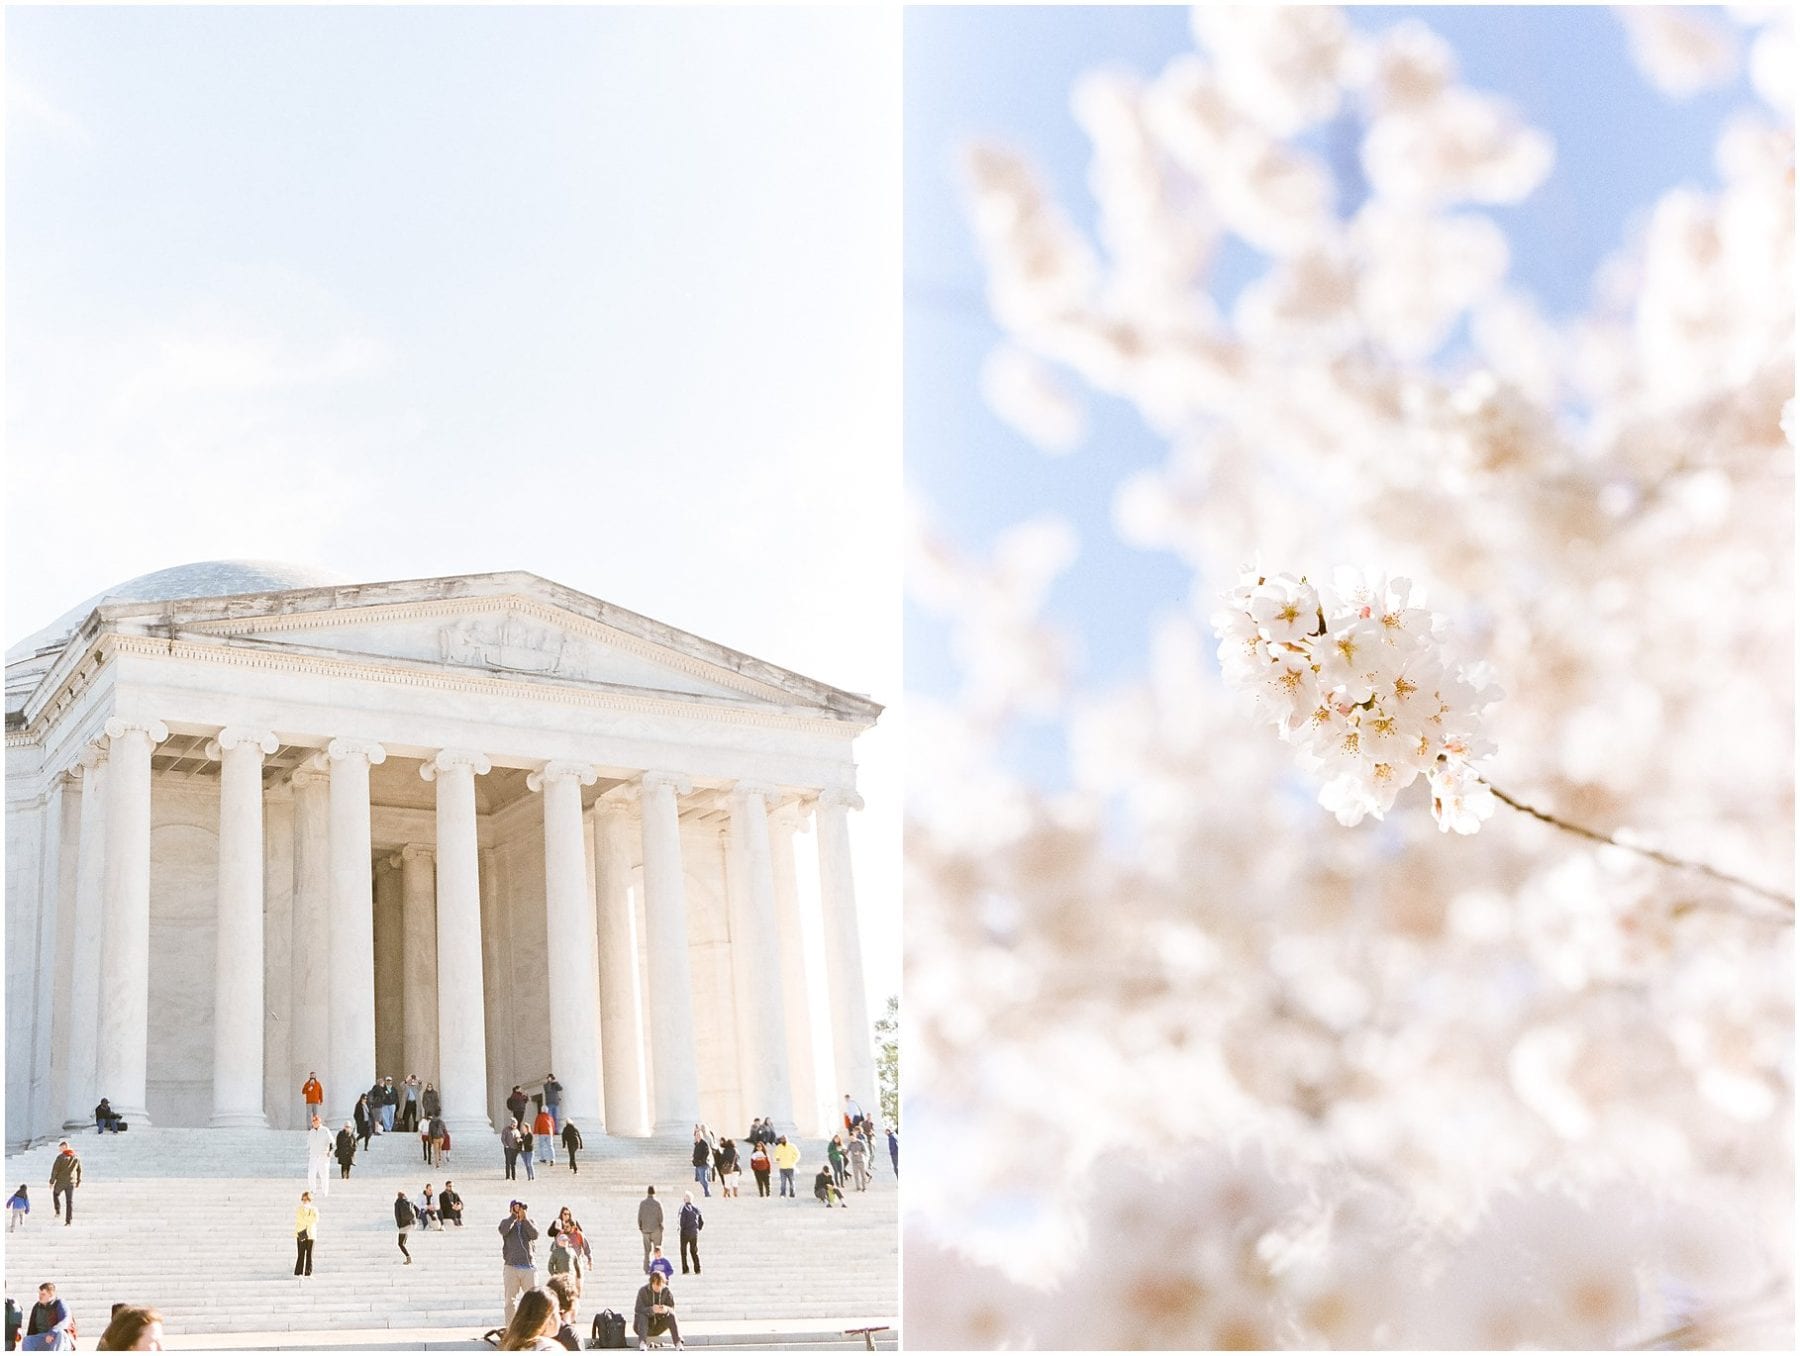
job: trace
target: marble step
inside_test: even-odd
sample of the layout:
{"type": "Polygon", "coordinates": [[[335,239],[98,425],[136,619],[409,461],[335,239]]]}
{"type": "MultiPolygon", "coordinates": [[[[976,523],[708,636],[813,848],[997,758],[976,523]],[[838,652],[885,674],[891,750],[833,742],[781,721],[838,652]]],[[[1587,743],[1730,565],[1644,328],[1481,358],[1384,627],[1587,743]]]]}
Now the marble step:
{"type": "MultiPolygon", "coordinates": [[[[5,1243],[7,1292],[28,1301],[39,1280],[54,1279],[91,1339],[114,1300],[153,1303],[165,1314],[171,1334],[459,1327],[479,1331],[497,1324],[502,1310],[498,1223],[513,1196],[528,1201],[540,1230],[564,1203],[585,1223],[597,1263],[588,1278],[583,1310],[628,1309],[642,1278],[635,1213],[646,1183],[655,1183],[665,1207],[665,1252],[676,1259],[675,1211],[693,1183],[685,1145],[675,1141],[604,1141],[581,1155],[581,1173],[547,1166],[536,1181],[504,1179],[499,1155],[454,1155],[448,1171],[423,1165],[411,1137],[378,1138],[345,1182],[334,1175],[323,1199],[314,1277],[293,1278],[292,1212],[305,1182],[303,1137],[292,1132],[155,1129],[118,1136],[70,1136],[85,1162],[73,1228],[52,1218],[47,1179],[54,1143],[9,1157],[5,1172],[31,1185],[35,1215],[5,1243]],[[454,1179],[466,1207],[466,1228],[412,1233],[413,1266],[401,1263],[390,1210],[395,1190],[443,1182],[454,1179]]],[[[746,1173],[747,1196],[698,1198],[707,1221],[701,1244],[705,1273],[675,1280],[680,1308],[692,1321],[879,1321],[898,1312],[899,1195],[891,1173],[876,1177],[867,1193],[850,1192],[851,1209],[826,1211],[811,1199],[808,1172],[800,1201],[758,1198],[746,1173]]],[[[548,1262],[547,1238],[536,1250],[540,1269],[548,1262]]]]}

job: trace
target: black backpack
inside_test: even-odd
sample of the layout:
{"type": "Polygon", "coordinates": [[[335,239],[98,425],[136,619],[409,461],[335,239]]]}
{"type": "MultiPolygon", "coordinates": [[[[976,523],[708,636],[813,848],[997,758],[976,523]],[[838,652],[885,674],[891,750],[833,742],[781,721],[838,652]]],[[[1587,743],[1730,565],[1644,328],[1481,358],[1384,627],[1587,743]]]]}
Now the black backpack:
{"type": "Polygon", "coordinates": [[[624,1316],[608,1308],[598,1313],[593,1320],[590,1347],[597,1349],[622,1349],[626,1347],[626,1325],[624,1316]]]}

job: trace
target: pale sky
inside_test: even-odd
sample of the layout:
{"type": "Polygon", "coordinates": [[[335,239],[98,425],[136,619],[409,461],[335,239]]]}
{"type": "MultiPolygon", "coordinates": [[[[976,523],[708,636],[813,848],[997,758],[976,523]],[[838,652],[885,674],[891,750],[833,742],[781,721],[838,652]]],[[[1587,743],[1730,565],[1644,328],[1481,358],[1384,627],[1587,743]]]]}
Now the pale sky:
{"type": "MultiPolygon", "coordinates": [[[[899,21],[895,13],[789,10],[65,8],[7,10],[6,257],[7,396],[6,642],[14,641],[110,583],[188,560],[249,556],[321,564],[362,581],[522,568],[824,681],[896,705],[899,699],[899,21]]],[[[900,981],[899,710],[858,743],[867,811],[852,818],[872,1017],[900,981]]]]}

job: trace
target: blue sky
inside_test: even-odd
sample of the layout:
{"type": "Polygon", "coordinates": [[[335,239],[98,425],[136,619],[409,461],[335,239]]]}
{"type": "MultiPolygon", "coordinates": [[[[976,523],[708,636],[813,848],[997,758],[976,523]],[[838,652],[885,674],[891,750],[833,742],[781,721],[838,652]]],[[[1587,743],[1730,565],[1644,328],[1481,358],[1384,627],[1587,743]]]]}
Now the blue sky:
{"type": "MultiPolygon", "coordinates": [[[[899,699],[898,15],[852,11],[245,7],[239,8],[12,8],[6,11],[8,442],[6,637],[21,636],[114,582],[183,561],[240,556],[303,560],[367,580],[523,568],[886,703],[899,699]]],[[[859,742],[868,812],[854,818],[873,1011],[898,982],[898,719],[859,742]]]]}
{"type": "MultiPolygon", "coordinates": [[[[906,20],[906,461],[908,482],[936,509],[939,527],[960,546],[980,553],[1001,528],[1044,512],[1063,514],[1081,536],[1082,554],[1052,592],[1047,613],[1080,636],[1087,682],[1119,682],[1143,672],[1152,615],[1184,605],[1189,575],[1171,556],[1138,551],[1117,541],[1110,523],[1111,488],[1133,469],[1160,463],[1167,449],[1122,401],[1088,395],[1089,435],[1074,456],[1049,459],[988,411],[977,389],[981,362],[1002,336],[983,308],[983,274],[967,224],[955,164],[956,150],[974,138],[995,140],[1029,154],[1072,220],[1091,231],[1095,211],[1086,184],[1088,145],[1068,109],[1070,85],[1081,72],[1114,64],[1151,77],[1177,52],[1192,49],[1185,8],[1074,8],[911,9],[906,20]]],[[[1507,97],[1557,142],[1557,163],[1548,181],[1524,204],[1490,211],[1513,242],[1513,280],[1555,317],[1583,310],[1593,272],[1661,193],[1679,182],[1713,183],[1712,146],[1724,114],[1752,100],[1743,82],[1677,104],[1656,92],[1631,64],[1622,27],[1605,8],[1537,7],[1383,8],[1351,8],[1354,25],[1378,33],[1405,17],[1422,18],[1457,50],[1467,84],[1507,97]]],[[[943,626],[909,605],[904,632],[908,689],[946,697],[957,687],[943,626]]],[[[1060,730],[1041,724],[1018,727],[1006,743],[1009,760],[1046,785],[1065,782],[1060,730]]],[[[1255,273],[1258,261],[1242,250],[1222,263],[1219,280],[1229,294],[1255,273]]]]}

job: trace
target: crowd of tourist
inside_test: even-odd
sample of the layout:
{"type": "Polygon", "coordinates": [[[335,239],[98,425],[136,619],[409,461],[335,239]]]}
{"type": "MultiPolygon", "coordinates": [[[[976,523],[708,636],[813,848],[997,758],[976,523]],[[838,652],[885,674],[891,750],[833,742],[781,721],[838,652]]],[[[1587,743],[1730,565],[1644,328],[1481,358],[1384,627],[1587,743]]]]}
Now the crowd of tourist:
{"type": "MultiPolygon", "coordinates": [[[[295,1212],[295,1277],[311,1277],[321,1216],[320,1201],[329,1194],[329,1164],[335,1159],[341,1180],[349,1179],[359,1145],[366,1151],[374,1137],[398,1130],[418,1132],[425,1164],[445,1164],[450,1145],[438,1088],[411,1075],[399,1084],[386,1076],[359,1097],[352,1119],[334,1133],[322,1120],[323,1089],[314,1073],[301,1088],[307,1115],[307,1183],[295,1212]]],[[[534,1249],[541,1235],[524,1202],[513,1199],[501,1224],[504,1329],[495,1331],[502,1350],[579,1349],[575,1313],[594,1260],[590,1238],[567,1205],[549,1223],[548,1279],[540,1286],[534,1249]]],[[[748,1165],[761,1198],[769,1198],[775,1181],[782,1198],[798,1199],[794,1177],[803,1156],[799,1146],[764,1117],[755,1119],[741,1141],[716,1135],[704,1124],[693,1127],[692,1182],[704,1197],[739,1198],[741,1171],[748,1165]]],[[[578,1128],[560,1118],[560,1084],[548,1077],[536,1113],[521,1085],[515,1085],[506,1103],[509,1116],[499,1134],[506,1180],[514,1180],[520,1163],[531,1181],[536,1163],[553,1164],[559,1139],[571,1174],[583,1142],[578,1128]]],[[[640,1349],[664,1335],[682,1348],[672,1285],[674,1266],[662,1253],[664,1213],[653,1184],[636,1206],[645,1279],[632,1307],[631,1327],[640,1349]]],[[[845,1205],[846,1187],[867,1191],[877,1132],[872,1120],[846,1095],[842,1131],[832,1135],[814,1181],[814,1197],[828,1207],[845,1205]]],[[[416,1197],[397,1189],[392,1207],[402,1265],[412,1265],[411,1232],[463,1227],[463,1200],[448,1178],[439,1192],[428,1181],[416,1197]]],[[[7,1348],[73,1349],[77,1324],[51,1283],[44,1284],[28,1317],[7,1300],[7,1348]]],[[[161,1350],[163,1343],[162,1319],[154,1310],[115,1304],[112,1321],[98,1344],[100,1350],[161,1350]]],[[[74,1193],[82,1181],[80,1158],[65,1139],[50,1172],[53,1212],[72,1225],[74,1193]]],[[[676,1216],[682,1275],[701,1275],[699,1244],[706,1217],[689,1189],[676,1216]]],[[[30,1211],[28,1184],[22,1183],[8,1201],[9,1233],[24,1226],[30,1211]]],[[[103,1134],[116,1120],[104,1098],[94,1117],[103,1134]]],[[[894,1172],[898,1175],[898,1135],[889,1128],[885,1141],[894,1172]]]]}

